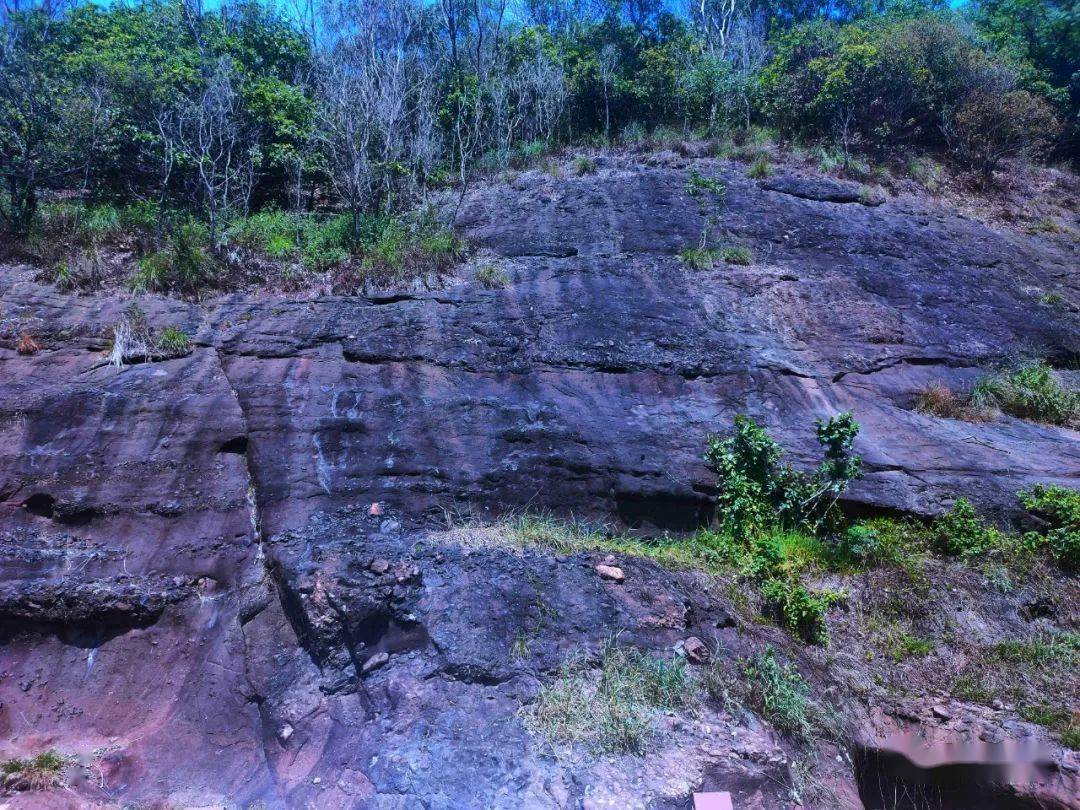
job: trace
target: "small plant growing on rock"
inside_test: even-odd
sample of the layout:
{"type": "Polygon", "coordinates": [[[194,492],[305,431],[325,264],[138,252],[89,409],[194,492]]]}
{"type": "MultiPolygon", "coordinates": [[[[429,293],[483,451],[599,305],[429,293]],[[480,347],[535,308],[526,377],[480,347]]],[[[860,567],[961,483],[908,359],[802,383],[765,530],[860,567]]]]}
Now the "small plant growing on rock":
{"type": "Polygon", "coordinates": [[[958,394],[944,384],[938,383],[932,383],[916,392],[915,407],[918,412],[933,416],[970,421],[980,421],[987,418],[986,412],[972,406],[967,397],[958,394]]]}
{"type": "Polygon", "coordinates": [[[582,744],[596,752],[643,754],[652,733],[653,717],[656,710],[693,709],[696,703],[694,684],[683,661],[677,658],[669,661],[655,658],[639,650],[622,646],[612,639],[601,650],[598,671],[583,657],[572,658],[564,665],[553,682],[542,687],[534,704],[524,711],[525,726],[532,732],[560,744],[582,744]]]}
{"type": "Polygon", "coordinates": [[[802,739],[810,738],[812,731],[812,708],[809,698],[809,688],[806,682],[790,664],[784,665],[777,660],[772,646],[747,663],[744,668],[744,675],[750,683],[750,697],[752,705],[780,731],[802,739]]]}
{"type": "Polygon", "coordinates": [[[1069,571],[1080,571],[1080,490],[1057,486],[1038,485],[1019,493],[1020,502],[1024,508],[1045,522],[1043,530],[1027,532],[1022,539],[1030,547],[1046,547],[1061,566],[1069,571]]]}
{"type": "Polygon", "coordinates": [[[578,175],[582,176],[594,173],[596,170],[596,162],[587,156],[577,156],[574,162],[575,169],[578,175]]]}
{"type": "Polygon", "coordinates": [[[152,354],[153,341],[149,324],[145,312],[134,303],[128,309],[125,315],[113,330],[111,346],[108,355],[108,362],[118,369],[122,368],[126,362],[136,359],[147,361],[152,354]]]}
{"type": "Polygon", "coordinates": [[[765,155],[759,155],[755,160],[747,174],[748,177],[755,180],[768,178],[774,173],[765,155]]]}
{"type": "Polygon", "coordinates": [[[792,633],[808,643],[825,645],[828,641],[828,632],[825,619],[828,608],[834,603],[843,599],[843,595],[831,592],[811,593],[796,576],[789,576],[779,579],[771,579],[764,582],[761,589],[767,608],[774,612],[783,625],[792,633]]]}
{"type": "Polygon", "coordinates": [[[721,259],[729,264],[743,266],[747,266],[751,264],[751,254],[746,248],[738,247],[726,247],[720,253],[721,259]]]}
{"type": "Polygon", "coordinates": [[[987,375],[978,381],[972,392],[972,401],[977,407],[997,409],[1015,417],[1056,425],[1074,425],[1080,423],[1080,390],[1064,384],[1046,362],[1029,360],[1012,369],[987,375]]]}
{"type": "Polygon", "coordinates": [[[1041,295],[1039,301],[1044,305],[1056,310],[1065,310],[1065,300],[1058,292],[1049,292],[1041,295]]]}
{"type": "Polygon", "coordinates": [[[22,791],[39,791],[63,785],[63,770],[69,760],[53,750],[48,750],[28,759],[9,759],[0,764],[0,772],[4,777],[3,784],[10,789],[22,791]]]}
{"type": "Polygon", "coordinates": [[[16,344],[16,350],[18,354],[25,355],[32,355],[40,350],[40,346],[28,332],[23,332],[16,344]]]}
{"type": "Polygon", "coordinates": [[[160,351],[165,354],[177,356],[185,354],[190,351],[190,340],[187,334],[175,327],[167,327],[159,334],[157,343],[160,351]]]}
{"type": "Polygon", "coordinates": [[[510,280],[506,272],[494,264],[483,264],[475,270],[475,280],[487,289],[495,289],[505,287],[509,284],[510,280]]]}
{"type": "Polygon", "coordinates": [[[682,250],[679,255],[681,260],[692,269],[700,271],[711,269],[713,267],[720,256],[720,251],[711,248],[701,247],[693,247],[682,250]]]}
{"type": "Polygon", "coordinates": [[[689,174],[689,178],[686,185],[686,193],[692,197],[701,197],[707,192],[712,194],[722,199],[726,192],[726,186],[721,182],[712,178],[705,177],[696,170],[692,169],[689,174]]]}

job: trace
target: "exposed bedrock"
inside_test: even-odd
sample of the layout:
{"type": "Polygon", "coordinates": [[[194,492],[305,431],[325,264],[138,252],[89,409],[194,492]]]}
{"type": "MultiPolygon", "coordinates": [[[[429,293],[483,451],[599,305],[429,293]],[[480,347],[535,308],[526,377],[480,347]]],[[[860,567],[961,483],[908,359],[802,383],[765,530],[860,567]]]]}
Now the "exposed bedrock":
{"type": "Polygon", "coordinates": [[[725,600],[689,573],[674,575],[643,564],[619,590],[594,575],[595,559],[560,559],[428,540],[420,522],[447,509],[547,509],[649,529],[689,529],[709,519],[712,480],[700,461],[705,437],[745,412],[763,421],[799,464],[816,458],[812,422],[841,410],[855,410],[865,474],[850,491],[850,508],[935,514],[960,493],[999,515],[1014,511],[1016,490],[1036,482],[1080,485],[1080,433],[1005,417],[976,424],[921,415],[912,408],[916,390],[932,381],[964,389],[989,367],[1022,354],[1044,357],[1068,374],[1080,357],[1080,254],[906,198],[867,206],[847,188],[784,180],[760,188],[728,164],[698,161],[697,170],[727,183],[726,199],[703,207],[686,193],[687,169],[606,159],[594,175],[556,180],[536,172],[469,192],[457,223],[484,258],[508,272],[508,286],[485,290],[465,269],[439,289],[305,300],[236,294],[198,303],[142,298],[151,325],[179,327],[193,337],[190,355],[115,369],[102,357],[111,330],[131,302],[122,295],[72,296],[35,283],[24,267],[0,267],[0,641],[0,734],[12,756],[50,746],[99,756],[107,789],[81,789],[83,799],[342,807],[576,806],[597,795],[632,806],[636,789],[654,807],[682,807],[689,785],[734,785],[748,806],[779,807],[784,753],[759,725],[722,728],[746,756],[709,746],[716,733],[695,727],[671,731],[686,744],[650,754],[635,773],[606,771],[602,760],[578,773],[547,756],[522,728],[517,708],[575,650],[596,650],[613,632],[660,650],[692,634],[741,648],[725,600]],[[676,255],[698,241],[708,212],[719,216],[711,240],[748,247],[754,263],[693,272],[676,255]],[[14,350],[23,331],[43,348],[30,356],[14,350]],[[510,655],[519,637],[530,645],[527,665],[510,655]],[[363,517],[377,500],[393,519],[363,517]],[[1048,290],[1063,296],[1062,308],[1039,303],[1048,290]]]}

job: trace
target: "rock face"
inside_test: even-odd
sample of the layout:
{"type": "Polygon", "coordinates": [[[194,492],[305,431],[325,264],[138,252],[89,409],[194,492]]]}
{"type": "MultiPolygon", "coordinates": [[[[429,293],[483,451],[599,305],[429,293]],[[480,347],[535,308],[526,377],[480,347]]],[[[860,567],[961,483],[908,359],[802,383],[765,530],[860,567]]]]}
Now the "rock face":
{"type": "Polygon", "coordinates": [[[775,773],[784,755],[767,736],[726,717],[711,720],[748,753],[733,760],[704,725],[674,732],[694,754],[567,770],[524,732],[516,712],[568,654],[597,647],[619,628],[641,643],[664,650],[693,635],[710,643],[725,632],[726,602],[693,580],[620,559],[622,585],[596,575],[601,559],[559,559],[433,542],[419,522],[446,509],[547,508],[649,528],[685,530],[709,519],[712,481],[700,460],[705,435],[747,412],[765,423],[799,464],[813,461],[812,420],[853,408],[866,475],[850,491],[850,508],[932,514],[960,493],[996,511],[1014,509],[1016,490],[1034,482],[1080,484],[1080,434],[1008,418],[973,425],[913,411],[914,391],[932,381],[962,388],[995,363],[1029,352],[1065,368],[1080,356],[1079,256],[1030,237],[1003,233],[916,200],[851,205],[846,191],[790,182],[758,186],[728,164],[698,161],[697,170],[728,185],[710,212],[686,194],[686,167],[647,168],[611,157],[595,175],[557,180],[538,173],[472,191],[458,213],[458,227],[511,278],[507,287],[489,291],[462,272],[441,289],[304,300],[233,295],[193,304],[150,297],[139,301],[154,326],[177,326],[193,337],[189,355],[116,369],[103,361],[108,335],[130,303],[121,296],[76,297],[33,283],[25,268],[0,267],[0,635],[0,736],[15,754],[48,746],[95,754],[104,787],[83,786],[85,800],[346,807],[568,806],[605,800],[684,807],[689,788],[720,784],[748,806],[781,806],[775,773]],[[707,214],[719,215],[718,242],[748,247],[753,265],[690,271],[676,254],[698,240],[707,214]],[[1064,309],[1039,303],[1048,290],[1063,296],[1064,309]],[[20,354],[22,334],[30,334],[38,350],[20,354]],[[519,638],[530,652],[525,662],[511,655],[519,638]]]}

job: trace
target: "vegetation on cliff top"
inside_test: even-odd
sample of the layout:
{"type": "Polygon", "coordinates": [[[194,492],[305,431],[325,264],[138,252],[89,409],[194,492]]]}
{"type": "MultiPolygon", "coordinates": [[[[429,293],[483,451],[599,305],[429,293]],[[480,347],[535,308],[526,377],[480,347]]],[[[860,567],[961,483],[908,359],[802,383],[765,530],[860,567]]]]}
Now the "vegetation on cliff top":
{"type": "MultiPolygon", "coordinates": [[[[210,9],[182,0],[148,0],[121,5],[29,3],[5,7],[0,28],[0,220],[24,248],[39,246],[61,285],[91,285],[103,274],[100,246],[124,237],[137,256],[132,286],[175,292],[214,282],[241,248],[290,272],[341,267],[334,280],[342,287],[438,268],[455,255],[453,236],[394,215],[413,209],[430,188],[467,182],[475,173],[525,165],[562,143],[668,143],[687,136],[752,141],[755,128],[772,127],[779,137],[823,144],[831,161],[846,168],[888,153],[928,153],[989,178],[1006,157],[1075,156],[1075,121],[1080,99],[1072,72],[1080,54],[1076,20],[1055,0],[985,0],[955,12],[931,0],[810,6],[780,2],[703,3],[684,15],[659,2],[539,3],[426,4],[413,0],[315,4],[302,14],[286,14],[279,5],[241,2],[210,9]]],[[[767,176],[770,167],[757,155],[752,175],[767,176]]],[[[586,156],[576,164],[580,175],[596,170],[586,156]]]]}

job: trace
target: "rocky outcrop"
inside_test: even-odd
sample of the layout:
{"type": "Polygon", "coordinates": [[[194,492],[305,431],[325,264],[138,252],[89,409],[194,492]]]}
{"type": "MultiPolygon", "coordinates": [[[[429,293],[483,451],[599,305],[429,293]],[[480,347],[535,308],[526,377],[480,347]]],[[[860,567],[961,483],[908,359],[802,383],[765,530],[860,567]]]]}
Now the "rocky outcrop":
{"type": "Polygon", "coordinates": [[[110,331],[132,302],[124,295],[72,296],[33,282],[28,268],[0,268],[0,536],[2,540],[0,734],[17,753],[49,745],[94,754],[104,778],[86,800],[266,803],[270,806],[522,806],[564,806],[604,799],[676,807],[696,784],[735,784],[744,806],[780,807],[784,748],[758,727],[718,715],[672,733],[683,742],[636,760],[571,769],[549,757],[521,728],[517,710],[568,654],[596,649],[612,632],[661,650],[692,636],[742,649],[724,598],[693,578],[618,559],[625,582],[598,575],[602,559],[531,557],[428,538],[425,521],[447,510],[551,509],[651,529],[689,529],[709,518],[712,481],[700,460],[704,437],[746,412],[764,421],[800,464],[814,457],[812,420],[853,408],[866,475],[851,490],[849,508],[933,514],[959,494],[1005,514],[1014,508],[1016,490],[1032,483],[1080,483],[1080,435],[1010,418],[972,425],[913,411],[914,391],[932,381],[962,389],[992,365],[1027,352],[1066,368],[1080,356],[1080,290],[1076,251],[982,225],[915,199],[852,206],[815,186],[755,184],[729,164],[698,160],[696,170],[725,182],[727,193],[707,211],[686,193],[686,166],[645,167],[607,157],[594,175],[559,179],[533,172],[470,192],[456,220],[481,257],[506,271],[509,285],[487,290],[464,267],[438,289],[393,290],[356,298],[230,295],[196,303],[141,297],[150,324],[181,328],[193,338],[189,355],[116,368],[103,361],[110,331]],[[749,248],[752,265],[689,270],[676,253],[697,242],[709,214],[719,217],[712,241],[749,248]],[[510,655],[519,634],[529,642],[527,664],[510,655]],[[1066,300],[1063,309],[1039,303],[1049,290],[1066,300]],[[366,515],[371,502],[385,503],[389,518],[366,515]],[[37,351],[18,353],[22,334],[32,335],[37,351]]]}

